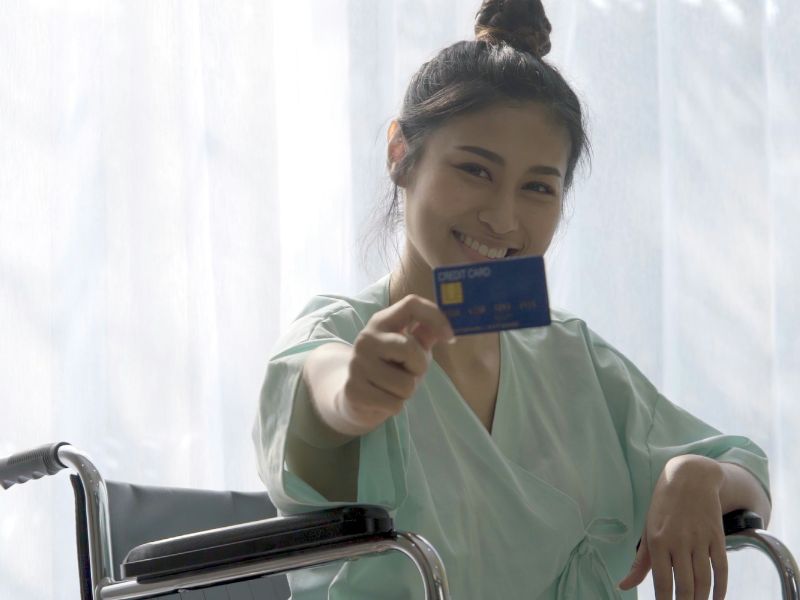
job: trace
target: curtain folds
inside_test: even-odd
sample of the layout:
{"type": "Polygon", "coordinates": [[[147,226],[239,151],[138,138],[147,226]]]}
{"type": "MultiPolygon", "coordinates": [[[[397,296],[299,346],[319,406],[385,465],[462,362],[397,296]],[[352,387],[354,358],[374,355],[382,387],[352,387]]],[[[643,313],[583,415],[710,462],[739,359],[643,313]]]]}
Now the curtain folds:
{"type": "MultiPolygon", "coordinates": [[[[0,4],[0,456],[49,441],[66,440],[90,452],[107,478],[147,484],[261,490],[249,436],[267,355],[279,332],[315,292],[354,293],[387,271],[374,245],[362,263],[359,252],[378,201],[389,190],[385,167],[386,131],[414,71],[444,46],[470,37],[479,0],[334,0],[206,2],[89,0],[68,3],[42,0],[0,4]]],[[[693,0],[544,0],[553,27],[551,60],[584,101],[593,151],[592,170],[578,173],[566,220],[547,256],[551,303],[583,317],[591,327],[629,356],[669,399],[725,432],[747,435],[770,456],[774,506],[771,530],[800,554],[800,520],[791,509],[800,492],[797,474],[800,373],[800,244],[794,234],[800,225],[800,70],[800,7],[795,1],[693,0]]],[[[60,477],[27,483],[0,494],[0,597],[30,600],[77,597],[70,486],[60,477]]],[[[732,554],[729,598],[774,597],[780,592],[767,561],[732,554]]],[[[649,580],[640,588],[642,598],[653,597],[649,580]]]]}

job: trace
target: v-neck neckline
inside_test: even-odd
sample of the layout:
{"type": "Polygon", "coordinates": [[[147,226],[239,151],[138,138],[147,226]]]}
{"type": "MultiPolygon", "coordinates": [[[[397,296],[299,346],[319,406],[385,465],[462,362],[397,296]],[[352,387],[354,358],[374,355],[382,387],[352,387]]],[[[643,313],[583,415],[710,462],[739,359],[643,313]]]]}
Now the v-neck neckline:
{"type": "Polygon", "coordinates": [[[534,470],[529,467],[523,466],[508,455],[504,448],[504,443],[500,436],[498,425],[503,426],[502,419],[510,408],[507,404],[506,389],[509,384],[508,370],[512,368],[509,358],[513,355],[508,346],[511,342],[509,336],[513,334],[513,330],[499,331],[500,361],[500,377],[491,431],[488,431],[475,413],[464,399],[452,380],[447,373],[435,360],[431,360],[431,364],[436,366],[434,368],[453,390],[459,403],[468,414],[467,418],[478,428],[482,435],[486,435],[490,444],[495,450],[503,463],[515,472],[521,473],[530,478],[539,485],[544,487],[566,502],[578,516],[579,522],[583,523],[583,514],[579,504],[574,498],[542,477],[534,470]]]}
{"type": "MultiPolygon", "coordinates": [[[[584,528],[584,521],[581,508],[577,500],[542,477],[529,467],[525,467],[509,457],[503,449],[503,440],[498,436],[504,424],[505,413],[513,409],[506,404],[511,400],[506,398],[508,385],[513,385],[510,378],[510,370],[514,367],[511,361],[514,353],[510,347],[515,330],[499,330],[499,362],[500,374],[491,431],[487,429],[463,397],[445,370],[433,358],[428,372],[436,371],[451,388],[461,406],[469,415],[465,418],[472,422],[486,438],[496,451],[501,461],[515,472],[524,476],[552,494],[559,500],[557,507],[568,507],[577,517],[577,522],[581,524],[581,532],[584,528]]],[[[375,284],[383,291],[381,302],[383,308],[389,307],[389,288],[391,272],[375,284]]],[[[580,532],[576,531],[576,535],[581,536],[580,532]]],[[[563,535],[569,535],[566,530],[563,535]]]]}
{"type": "MultiPolygon", "coordinates": [[[[476,424],[483,433],[496,442],[497,434],[498,416],[505,403],[503,399],[505,387],[504,382],[508,380],[506,371],[508,367],[507,362],[506,335],[512,332],[500,330],[498,334],[499,338],[499,380],[492,420],[491,430],[487,430],[475,412],[466,401],[451,378],[444,369],[435,359],[431,358],[431,364],[452,388],[463,407],[467,410],[474,424],[476,424]]],[[[387,308],[390,304],[390,293],[391,271],[376,283],[382,290],[382,307],[387,308]]]]}
{"type": "Polygon", "coordinates": [[[505,336],[507,331],[499,331],[499,378],[497,392],[490,431],[488,430],[475,412],[464,398],[452,379],[440,364],[436,360],[432,358],[431,363],[437,369],[439,373],[452,388],[460,402],[469,414],[473,422],[487,435],[495,442],[497,439],[497,435],[499,416],[505,403],[503,399],[505,387],[507,363],[507,354],[505,346],[506,341],[505,336]]]}

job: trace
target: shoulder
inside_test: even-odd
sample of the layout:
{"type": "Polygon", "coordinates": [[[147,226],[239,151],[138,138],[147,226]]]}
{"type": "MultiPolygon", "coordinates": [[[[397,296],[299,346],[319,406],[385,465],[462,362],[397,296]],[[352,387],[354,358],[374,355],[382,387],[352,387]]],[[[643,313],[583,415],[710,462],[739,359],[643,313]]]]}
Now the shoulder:
{"type": "MultiPolygon", "coordinates": [[[[575,346],[582,345],[584,359],[576,359],[576,362],[583,362],[593,373],[593,377],[602,390],[611,410],[627,411],[634,406],[640,406],[646,414],[651,415],[663,397],[653,382],[629,357],[587,325],[585,321],[565,311],[556,310],[552,319],[562,331],[562,336],[572,339],[575,346]]],[[[579,351],[575,350],[569,356],[576,357],[579,351]]]]}
{"type": "Polygon", "coordinates": [[[382,283],[385,277],[354,295],[336,294],[319,294],[312,297],[280,336],[274,346],[271,355],[272,359],[327,341],[337,341],[352,344],[374,313],[384,308],[385,298],[382,283]]]}
{"type": "Polygon", "coordinates": [[[591,344],[596,343],[599,337],[594,334],[583,319],[568,311],[558,308],[550,307],[551,324],[547,326],[521,329],[514,332],[526,347],[539,351],[555,352],[566,351],[574,352],[579,349],[586,351],[591,344]]]}
{"type": "Polygon", "coordinates": [[[560,308],[551,307],[550,311],[551,321],[550,327],[556,335],[575,335],[579,334],[581,338],[585,339],[588,336],[589,328],[584,319],[570,312],[560,308]]]}
{"type": "Polygon", "coordinates": [[[597,356],[602,355],[607,355],[623,361],[629,362],[624,354],[589,326],[585,320],[563,309],[551,309],[551,325],[555,334],[563,337],[575,339],[576,343],[584,345],[589,352],[597,356]]]}
{"type": "Polygon", "coordinates": [[[612,374],[616,377],[627,379],[633,378],[649,384],[649,380],[625,354],[590,327],[584,319],[566,310],[551,307],[551,325],[544,327],[519,330],[523,346],[538,355],[551,357],[553,363],[565,369],[592,369],[600,376],[612,374]]]}
{"type": "Polygon", "coordinates": [[[626,424],[631,418],[631,427],[635,425],[643,431],[649,429],[654,412],[662,397],[653,383],[629,358],[590,327],[584,319],[564,310],[551,309],[551,326],[528,329],[525,335],[525,342],[520,350],[525,359],[540,367],[537,371],[541,377],[549,377],[561,392],[568,390],[569,397],[601,400],[612,420],[617,432],[629,431],[626,424]]]}

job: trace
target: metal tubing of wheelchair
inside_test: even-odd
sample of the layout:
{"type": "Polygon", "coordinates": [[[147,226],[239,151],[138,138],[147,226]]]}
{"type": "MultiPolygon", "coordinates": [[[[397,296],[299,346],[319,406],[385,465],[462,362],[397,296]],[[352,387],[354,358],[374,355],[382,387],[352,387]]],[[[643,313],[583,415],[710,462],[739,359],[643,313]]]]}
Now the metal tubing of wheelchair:
{"type": "Polygon", "coordinates": [[[65,445],[58,448],[58,458],[63,464],[72,466],[78,474],[83,485],[86,501],[88,544],[90,563],[91,584],[95,594],[98,587],[105,583],[114,581],[114,576],[110,529],[108,499],[105,481],[86,453],[70,445],[65,445]]]}
{"type": "Polygon", "coordinates": [[[423,537],[413,532],[397,532],[397,549],[405,554],[414,562],[423,578],[427,597],[439,600],[446,600],[450,598],[444,564],[436,549],[423,537]]]}
{"type": "Polygon", "coordinates": [[[755,529],[749,529],[736,534],[726,535],[726,546],[728,550],[736,551],[746,547],[753,547],[765,552],[778,570],[782,588],[782,597],[786,600],[800,600],[800,587],[798,583],[798,566],[792,554],[782,542],[765,530],[755,529]]]}
{"type": "Polygon", "coordinates": [[[301,568],[316,566],[337,561],[365,557],[395,550],[403,553],[413,561],[422,576],[427,600],[450,600],[443,564],[436,550],[423,538],[415,534],[397,533],[397,539],[385,538],[332,545],[320,548],[310,548],[290,555],[253,561],[237,565],[220,567],[172,577],[164,577],[156,581],[137,582],[134,578],[102,586],[98,589],[97,598],[101,600],[130,600],[168,593],[183,589],[191,589],[274,574],[301,568]]]}

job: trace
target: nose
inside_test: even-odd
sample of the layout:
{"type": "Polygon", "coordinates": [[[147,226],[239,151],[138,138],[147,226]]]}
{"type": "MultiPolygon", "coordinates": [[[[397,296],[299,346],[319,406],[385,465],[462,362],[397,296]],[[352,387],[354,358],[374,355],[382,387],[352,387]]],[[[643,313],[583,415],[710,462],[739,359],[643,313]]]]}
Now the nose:
{"type": "Polygon", "coordinates": [[[489,227],[494,234],[503,235],[515,231],[518,226],[516,211],[516,205],[514,195],[510,193],[498,194],[493,196],[488,205],[483,207],[478,213],[478,219],[489,227]]]}

